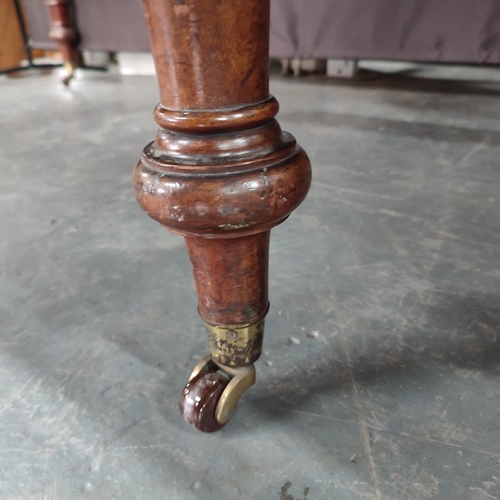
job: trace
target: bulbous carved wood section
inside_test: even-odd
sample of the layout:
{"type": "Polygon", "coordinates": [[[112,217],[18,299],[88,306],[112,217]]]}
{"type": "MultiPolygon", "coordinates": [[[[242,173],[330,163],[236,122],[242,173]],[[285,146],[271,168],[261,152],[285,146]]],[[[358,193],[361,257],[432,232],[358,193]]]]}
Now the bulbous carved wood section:
{"type": "Polygon", "coordinates": [[[273,115],[278,111],[273,98],[258,105],[209,113],[185,112],[180,120],[177,112],[170,115],[163,110],[159,122],[163,124],[177,121],[174,127],[190,129],[182,132],[160,129],[154,142],[146,147],[134,175],[135,194],[141,207],[153,218],[169,229],[184,235],[198,235],[211,238],[240,236],[268,230],[285,219],[304,199],[309,187],[311,174],[309,160],[290,134],[282,132],[273,115]],[[249,120],[250,128],[244,128],[244,120],[249,120]]]}
{"type": "Polygon", "coordinates": [[[309,184],[309,177],[303,166],[306,160],[299,150],[291,159],[290,163],[269,167],[265,167],[259,171],[215,175],[183,177],[167,174],[157,169],[153,170],[141,163],[135,173],[135,182],[136,196],[141,206],[148,215],[172,231],[185,235],[201,235],[212,238],[241,236],[269,229],[286,219],[304,198],[309,184]]]}

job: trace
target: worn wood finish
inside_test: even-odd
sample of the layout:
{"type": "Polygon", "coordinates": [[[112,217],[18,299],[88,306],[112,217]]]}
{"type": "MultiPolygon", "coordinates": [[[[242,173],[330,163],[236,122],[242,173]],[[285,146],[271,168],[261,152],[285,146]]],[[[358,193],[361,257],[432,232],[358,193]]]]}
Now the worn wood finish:
{"type": "Polygon", "coordinates": [[[201,0],[143,0],[160,87],[161,104],[169,109],[211,110],[260,102],[268,98],[269,7],[268,1],[256,0],[239,0],[210,2],[201,0]]]}
{"type": "Polygon", "coordinates": [[[289,133],[283,132],[275,118],[279,106],[268,90],[269,0],[226,0],[215,2],[200,0],[143,0],[159,82],[161,101],[155,111],[155,119],[160,127],[155,140],[146,147],[134,173],[135,194],[140,205],[150,216],[168,229],[185,236],[197,287],[200,314],[207,323],[226,325],[252,324],[262,320],[268,309],[267,279],[269,234],[271,228],[285,220],[303,200],[309,188],[311,171],[308,158],[289,133]]]}
{"type": "Polygon", "coordinates": [[[51,20],[51,27],[49,33],[50,39],[57,43],[63,58],[68,75],[66,83],[68,83],[73,74],[74,70],[77,66],[79,54],[77,50],[77,45],[80,38],[73,19],[74,14],[71,9],[71,5],[69,0],[44,0],[49,9],[51,20]]]}
{"type": "Polygon", "coordinates": [[[221,240],[192,237],[187,237],[186,241],[189,254],[193,267],[193,271],[199,299],[199,312],[204,320],[211,323],[224,325],[253,323],[264,317],[268,309],[268,270],[269,230],[257,234],[241,237],[221,240]]]}

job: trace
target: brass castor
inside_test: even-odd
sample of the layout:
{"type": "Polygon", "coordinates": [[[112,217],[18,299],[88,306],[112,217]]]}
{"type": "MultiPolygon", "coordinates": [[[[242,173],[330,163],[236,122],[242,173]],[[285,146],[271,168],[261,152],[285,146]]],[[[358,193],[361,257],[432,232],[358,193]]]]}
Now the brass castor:
{"type": "Polygon", "coordinates": [[[235,413],[239,399],[255,382],[255,368],[253,364],[242,368],[230,368],[216,363],[210,355],[200,361],[193,371],[188,382],[181,394],[179,402],[180,411],[186,421],[201,431],[209,433],[217,431],[227,423],[235,413]]]}
{"type": "Polygon", "coordinates": [[[62,82],[67,88],[74,77],[75,71],[75,65],[72,63],[65,63],[64,66],[66,73],[66,74],[62,80],[62,82]]]}

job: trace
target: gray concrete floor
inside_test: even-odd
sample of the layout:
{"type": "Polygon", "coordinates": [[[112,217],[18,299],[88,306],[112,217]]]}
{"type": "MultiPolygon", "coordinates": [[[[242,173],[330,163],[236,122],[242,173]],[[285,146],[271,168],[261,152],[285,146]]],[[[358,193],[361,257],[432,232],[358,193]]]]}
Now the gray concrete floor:
{"type": "Polygon", "coordinates": [[[258,385],[246,394],[236,416],[219,434],[202,435],[184,423],[177,410],[178,395],[196,361],[208,352],[204,331],[197,313],[189,263],[180,237],[167,233],[137,208],[130,182],[131,170],[143,147],[157,130],[150,114],[159,96],[154,78],[87,74],[68,90],[61,87],[55,75],[30,74],[0,81],[0,496],[1,500],[34,499],[216,499],[337,500],[360,499],[497,499],[500,495],[500,155],[500,83],[419,79],[386,75],[352,83],[273,79],[271,88],[281,103],[280,124],[295,134],[313,161],[314,182],[308,199],[285,224],[273,230],[270,288],[272,307],[267,324],[265,354],[258,364],[258,385]],[[291,335],[301,343],[289,345],[291,335]]]}

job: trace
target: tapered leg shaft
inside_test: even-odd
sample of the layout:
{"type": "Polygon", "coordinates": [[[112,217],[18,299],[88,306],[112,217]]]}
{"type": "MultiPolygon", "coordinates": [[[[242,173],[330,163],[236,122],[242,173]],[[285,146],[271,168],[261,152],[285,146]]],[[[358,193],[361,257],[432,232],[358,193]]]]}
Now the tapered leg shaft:
{"type": "Polygon", "coordinates": [[[186,241],[193,268],[199,303],[199,312],[206,324],[213,359],[223,365],[231,367],[240,367],[250,365],[260,357],[264,330],[264,318],[268,310],[268,269],[269,231],[238,238],[222,239],[211,239],[187,237],[186,241]]]}

